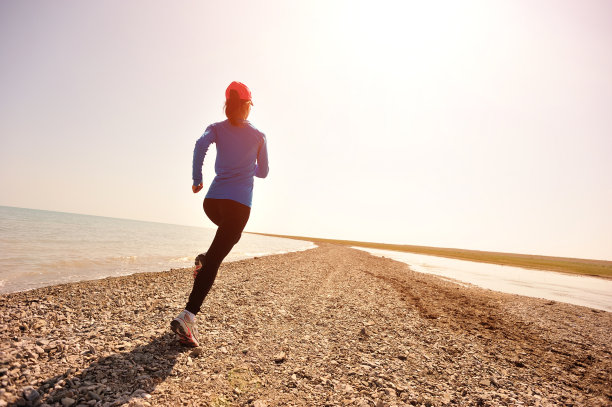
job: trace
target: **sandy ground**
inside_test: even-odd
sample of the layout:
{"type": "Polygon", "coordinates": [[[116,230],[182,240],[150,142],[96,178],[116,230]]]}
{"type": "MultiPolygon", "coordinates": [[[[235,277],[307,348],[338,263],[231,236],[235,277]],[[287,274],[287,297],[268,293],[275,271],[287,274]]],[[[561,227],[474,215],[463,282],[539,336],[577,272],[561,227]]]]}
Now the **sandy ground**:
{"type": "Polygon", "coordinates": [[[444,406],[612,406],[612,313],[583,307],[465,287],[431,275],[414,273],[404,264],[340,246],[322,245],[318,249],[224,264],[197,320],[202,346],[194,350],[180,346],[169,329],[169,321],[182,310],[192,283],[191,271],[182,269],[62,285],[0,296],[0,405],[99,405],[290,406],[444,406]]]}

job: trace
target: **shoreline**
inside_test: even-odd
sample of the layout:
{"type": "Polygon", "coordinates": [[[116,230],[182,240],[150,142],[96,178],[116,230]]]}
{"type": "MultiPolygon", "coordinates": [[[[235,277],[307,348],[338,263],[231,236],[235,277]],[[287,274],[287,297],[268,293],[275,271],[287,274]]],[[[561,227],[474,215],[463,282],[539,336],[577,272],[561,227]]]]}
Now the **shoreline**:
{"type": "Polygon", "coordinates": [[[502,252],[496,252],[464,249],[380,243],[296,236],[272,234],[255,232],[244,232],[258,235],[308,241],[315,243],[325,243],[385,250],[404,252],[476,262],[556,272],[574,275],[579,275],[595,277],[612,280],[612,261],[538,255],[532,255],[502,252]]]}
{"type": "Polygon", "coordinates": [[[545,270],[527,269],[511,266],[482,263],[404,252],[375,249],[360,247],[353,248],[365,251],[378,257],[385,257],[406,263],[413,271],[435,275],[441,278],[446,278],[461,284],[472,285],[502,293],[512,294],[561,302],[612,312],[612,281],[592,276],[556,272],[545,270]]]}
{"type": "Polygon", "coordinates": [[[404,264],[338,245],[322,244],[315,249],[224,263],[197,320],[202,346],[196,350],[181,347],[169,330],[169,322],[183,308],[192,283],[191,270],[179,269],[52,286],[0,296],[1,317],[0,405],[121,405],[293,406],[344,405],[358,406],[539,405],[611,406],[612,402],[612,313],[579,306],[461,286],[431,275],[413,272],[404,264]]]}
{"type": "MultiPolygon", "coordinates": [[[[42,288],[66,284],[84,282],[95,281],[108,278],[128,276],[140,273],[156,273],[156,271],[134,271],[132,272],[118,273],[110,275],[99,275],[76,280],[55,281],[45,282],[41,282],[39,286],[9,291],[3,291],[3,289],[7,280],[0,280],[0,295],[4,295],[14,293],[25,292],[42,288]]],[[[231,259],[225,259],[224,262],[233,262],[268,256],[287,254],[288,253],[309,250],[316,248],[316,244],[309,242],[313,246],[289,250],[282,250],[270,252],[258,253],[250,253],[246,255],[231,259]]]]}

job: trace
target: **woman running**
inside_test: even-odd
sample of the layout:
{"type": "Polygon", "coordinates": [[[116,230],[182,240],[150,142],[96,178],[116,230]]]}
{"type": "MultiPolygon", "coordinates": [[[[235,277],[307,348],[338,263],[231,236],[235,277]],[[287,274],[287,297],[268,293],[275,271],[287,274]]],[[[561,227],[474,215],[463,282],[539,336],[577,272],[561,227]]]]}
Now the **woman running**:
{"type": "Polygon", "coordinates": [[[205,155],[211,143],[216,143],[217,154],[215,164],[216,175],[203,202],[204,211],[210,220],[218,226],[215,236],[207,252],[196,256],[194,274],[194,284],[185,309],[171,322],[171,328],[178,336],[181,343],[195,347],[199,346],[195,318],[216,277],[220,264],[240,238],[249,218],[253,191],[254,177],[265,178],[269,172],[267,148],[265,135],[254,127],[247,119],[253,105],[250,91],[247,86],[239,82],[232,82],[226,90],[225,112],[227,120],[210,125],[196,143],[193,156],[193,193],[197,193],[203,188],[202,179],[202,167],[205,155]]]}

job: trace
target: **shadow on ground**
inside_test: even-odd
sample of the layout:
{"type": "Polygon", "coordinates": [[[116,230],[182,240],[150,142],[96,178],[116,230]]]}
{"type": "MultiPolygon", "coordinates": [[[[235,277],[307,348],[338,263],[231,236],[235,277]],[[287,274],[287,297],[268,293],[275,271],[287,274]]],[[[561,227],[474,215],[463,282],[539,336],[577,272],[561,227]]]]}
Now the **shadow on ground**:
{"type": "MultiPolygon", "coordinates": [[[[128,352],[115,354],[96,360],[78,374],[74,374],[75,369],[68,369],[64,374],[56,376],[44,381],[38,388],[30,390],[30,398],[26,392],[27,404],[36,405],[43,403],[52,404],[66,399],[73,399],[74,405],[83,404],[93,405],[99,401],[113,405],[120,405],[126,403],[135,398],[144,398],[150,393],[171,374],[179,354],[193,350],[178,344],[173,333],[167,333],[152,339],[150,343],[136,348],[128,352]]],[[[70,400],[64,400],[65,403],[69,405],[70,400]]]]}

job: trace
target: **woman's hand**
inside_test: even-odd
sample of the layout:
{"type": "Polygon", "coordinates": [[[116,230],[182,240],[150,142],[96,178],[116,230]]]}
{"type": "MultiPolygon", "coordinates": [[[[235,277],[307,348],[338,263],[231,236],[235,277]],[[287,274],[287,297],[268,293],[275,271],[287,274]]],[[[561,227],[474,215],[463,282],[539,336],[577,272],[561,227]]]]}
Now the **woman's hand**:
{"type": "Polygon", "coordinates": [[[203,188],[203,184],[201,182],[200,184],[196,186],[192,185],[192,189],[193,193],[197,193],[203,188]]]}

